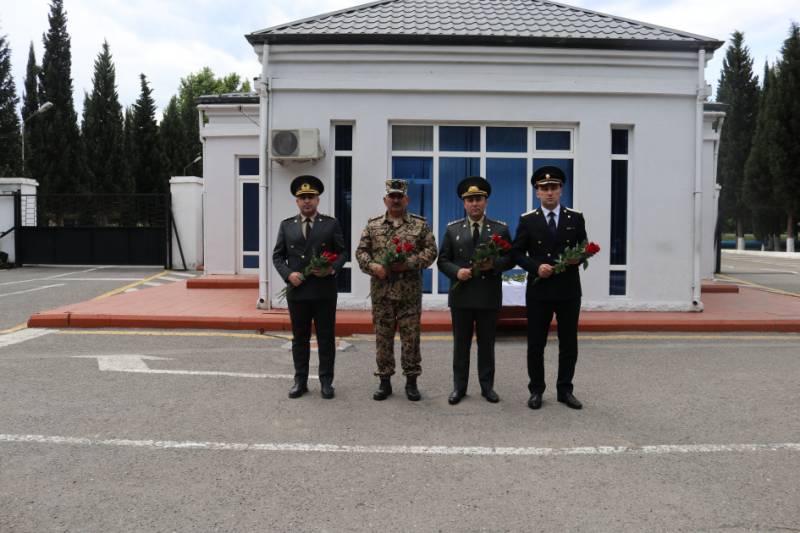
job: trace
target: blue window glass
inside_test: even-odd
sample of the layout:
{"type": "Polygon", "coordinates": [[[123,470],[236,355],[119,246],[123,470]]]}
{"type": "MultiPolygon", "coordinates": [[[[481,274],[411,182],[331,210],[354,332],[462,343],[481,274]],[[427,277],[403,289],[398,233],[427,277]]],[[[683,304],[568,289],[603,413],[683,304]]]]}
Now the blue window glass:
{"type": "Polygon", "coordinates": [[[259,268],[259,257],[255,255],[243,255],[243,268],[259,268]]]}
{"type": "Polygon", "coordinates": [[[571,150],[571,136],[569,131],[536,131],[536,150],[571,150]]]}
{"type": "Polygon", "coordinates": [[[259,183],[242,183],[242,235],[243,251],[250,252],[257,252],[259,249],[259,222],[258,207],[259,183]]]}
{"type": "Polygon", "coordinates": [[[624,155],[628,154],[628,133],[629,133],[627,129],[612,129],[612,154],[624,155]]]}
{"type": "Polygon", "coordinates": [[[392,149],[400,151],[433,151],[433,126],[408,126],[398,125],[392,127],[392,149]]]}
{"type": "Polygon", "coordinates": [[[340,293],[349,293],[352,291],[351,280],[352,273],[350,268],[343,268],[336,277],[337,285],[337,291],[340,293]]]}
{"type": "Polygon", "coordinates": [[[441,126],[439,129],[439,151],[480,152],[480,127],[464,126],[441,126]]]}
{"type": "MultiPolygon", "coordinates": [[[[457,184],[467,176],[480,175],[480,158],[466,158],[440,157],[439,162],[439,223],[437,244],[441,244],[447,225],[451,221],[465,217],[462,201],[457,194],[457,184]]],[[[450,285],[450,280],[443,274],[439,273],[439,293],[447,293],[450,285]]]]}
{"type": "Polygon", "coordinates": [[[491,218],[501,220],[507,223],[512,237],[515,235],[520,215],[527,211],[526,192],[528,185],[526,159],[486,158],[486,177],[492,187],[492,193],[488,201],[487,215],[491,218]]]}
{"type": "Polygon", "coordinates": [[[626,271],[610,271],[609,282],[609,295],[626,295],[626,271]]]}
{"type": "Polygon", "coordinates": [[[352,151],[352,141],[353,125],[337,125],[335,128],[335,150],[340,151],[352,151]]]}
{"type": "Polygon", "coordinates": [[[259,176],[259,158],[239,158],[239,176],[259,176]]]}
{"type": "Polygon", "coordinates": [[[345,245],[345,254],[348,262],[351,258],[351,235],[352,223],[351,219],[352,207],[352,158],[349,156],[337,156],[335,159],[335,196],[334,200],[335,204],[335,217],[339,222],[344,235],[345,245]]]}
{"type": "Polygon", "coordinates": [[[627,202],[628,162],[624,160],[612,160],[611,191],[611,228],[610,251],[610,265],[626,265],[627,225],[627,202]]]}
{"type": "MultiPolygon", "coordinates": [[[[566,207],[573,207],[573,187],[574,183],[573,176],[573,159],[534,159],[533,168],[534,173],[543,166],[555,166],[561,169],[566,174],[566,182],[563,188],[560,203],[566,207]]],[[[542,205],[536,196],[535,188],[531,186],[534,207],[537,208],[542,205]]]]}
{"type": "MultiPolygon", "coordinates": [[[[410,201],[408,207],[409,211],[425,217],[429,224],[433,221],[433,174],[432,170],[433,164],[433,157],[392,157],[392,178],[408,180],[409,184],[408,194],[410,201]]],[[[431,294],[432,286],[432,269],[427,269],[423,274],[423,292],[431,294]]]]}
{"type": "Polygon", "coordinates": [[[527,152],[527,128],[507,127],[487,127],[486,132],[487,152],[527,152]]]}

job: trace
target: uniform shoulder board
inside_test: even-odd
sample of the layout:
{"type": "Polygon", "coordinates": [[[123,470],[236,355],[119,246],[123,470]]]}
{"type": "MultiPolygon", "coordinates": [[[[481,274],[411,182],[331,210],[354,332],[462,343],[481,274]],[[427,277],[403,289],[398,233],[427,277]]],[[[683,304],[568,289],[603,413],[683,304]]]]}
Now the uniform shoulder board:
{"type": "Polygon", "coordinates": [[[409,213],[409,215],[413,218],[424,221],[426,221],[425,217],[413,213],[409,213]]]}
{"type": "Polygon", "coordinates": [[[581,214],[582,214],[582,212],[578,210],[571,208],[566,208],[566,210],[574,213],[581,214]]]}
{"type": "Polygon", "coordinates": [[[318,216],[323,219],[332,219],[335,218],[329,215],[319,213],[318,216]]]}
{"type": "Polygon", "coordinates": [[[450,226],[458,224],[463,223],[465,219],[463,218],[461,219],[455,220],[447,224],[450,226]]]}
{"type": "Polygon", "coordinates": [[[538,209],[534,209],[523,214],[522,216],[534,215],[538,215],[539,213],[539,209],[537,208],[538,209]]]}
{"type": "Polygon", "coordinates": [[[293,215],[283,220],[283,222],[290,222],[294,220],[297,216],[298,215],[293,215]]]}
{"type": "Polygon", "coordinates": [[[503,226],[507,226],[509,225],[505,222],[501,220],[491,220],[492,223],[498,224],[503,226]]]}
{"type": "Polygon", "coordinates": [[[383,218],[385,216],[383,215],[379,215],[368,219],[368,222],[374,222],[379,220],[383,218]]]}

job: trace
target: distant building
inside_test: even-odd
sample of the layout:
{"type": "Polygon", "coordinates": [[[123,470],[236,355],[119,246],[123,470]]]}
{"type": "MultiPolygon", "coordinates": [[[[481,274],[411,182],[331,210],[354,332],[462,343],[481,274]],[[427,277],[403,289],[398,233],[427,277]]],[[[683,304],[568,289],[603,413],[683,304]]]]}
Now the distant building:
{"type": "MultiPolygon", "coordinates": [[[[584,211],[590,237],[604,248],[583,275],[584,308],[688,310],[701,309],[699,279],[711,276],[716,205],[716,157],[722,111],[705,101],[710,92],[704,78],[705,65],[722,42],[705,37],[541,0],[385,0],[257,31],[247,36],[263,64],[264,93],[202,97],[205,192],[205,268],[208,273],[261,273],[261,297],[273,300],[284,284],[269,263],[279,221],[297,212],[288,185],[296,174],[315,174],[326,183],[319,210],[340,218],[352,254],[367,218],[382,213],[383,180],[390,176],[410,180],[411,209],[427,218],[439,240],[448,221],[464,216],[454,185],[466,175],[481,174],[493,184],[488,215],[509,222],[513,235],[520,214],[537,206],[528,177],[542,165],[558,165],[569,176],[562,203],[584,211]],[[310,160],[298,163],[274,157],[260,169],[259,157],[270,133],[266,130],[311,130],[310,160]],[[259,205],[260,170],[266,187],[263,205],[259,205]],[[312,135],[319,131],[319,150],[312,135]],[[268,230],[259,237],[260,224],[268,230]]],[[[339,277],[340,308],[368,307],[369,279],[351,262],[339,277]]],[[[433,268],[425,272],[425,307],[446,307],[447,279],[433,268]]],[[[293,148],[276,144],[271,150],[293,148]]]]}

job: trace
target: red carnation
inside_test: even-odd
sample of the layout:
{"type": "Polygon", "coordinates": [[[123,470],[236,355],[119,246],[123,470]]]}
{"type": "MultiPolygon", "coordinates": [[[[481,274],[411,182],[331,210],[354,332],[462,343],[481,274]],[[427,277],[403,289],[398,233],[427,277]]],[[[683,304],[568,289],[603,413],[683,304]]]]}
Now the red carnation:
{"type": "Polygon", "coordinates": [[[395,236],[392,239],[392,243],[396,245],[400,243],[400,241],[399,237],[395,236]]]}
{"type": "Polygon", "coordinates": [[[403,245],[403,251],[406,253],[410,253],[414,248],[413,244],[408,242],[405,242],[403,245]]]}

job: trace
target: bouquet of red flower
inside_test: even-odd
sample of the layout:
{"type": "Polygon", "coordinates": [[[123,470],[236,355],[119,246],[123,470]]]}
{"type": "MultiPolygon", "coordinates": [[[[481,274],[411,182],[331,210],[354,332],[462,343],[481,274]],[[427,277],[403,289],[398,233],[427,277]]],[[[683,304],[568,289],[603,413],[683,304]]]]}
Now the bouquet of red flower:
{"type": "MultiPolygon", "coordinates": [[[[488,261],[496,259],[511,249],[512,245],[498,234],[493,234],[490,240],[477,246],[470,261],[471,265],[471,272],[473,277],[478,275],[480,271],[480,267],[488,261]]],[[[462,283],[460,279],[451,286],[455,289],[462,283]]]]}
{"type": "MultiPolygon", "coordinates": [[[[577,261],[583,264],[584,270],[588,268],[588,259],[600,251],[600,247],[597,243],[584,241],[573,247],[566,247],[563,252],[556,261],[553,274],[559,274],[564,272],[570,264],[570,261],[577,261]]],[[[533,283],[537,283],[543,278],[536,277],[533,283]]]]}
{"type": "MultiPolygon", "coordinates": [[[[316,269],[324,270],[332,266],[332,264],[338,259],[339,254],[327,251],[323,251],[321,254],[313,256],[308,264],[300,274],[303,281],[316,269]]],[[[286,287],[279,292],[278,297],[279,300],[285,300],[288,294],[294,287],[290,282],[286,287]]]]}
{"type": "Polygon", "coordinates": [[[394,246],[393,248],[391,247],[385,251],[379,262],[388,271],[390,271],[392,265],[405,263],[408,259],[408,255],[414,250],[414,245],[410,242],[401,240],[398,236],[394,236],[391,241],[394,246]]]}

